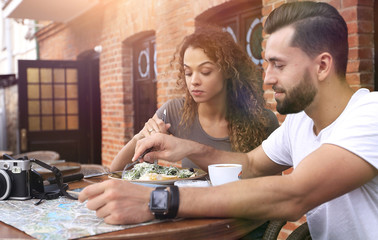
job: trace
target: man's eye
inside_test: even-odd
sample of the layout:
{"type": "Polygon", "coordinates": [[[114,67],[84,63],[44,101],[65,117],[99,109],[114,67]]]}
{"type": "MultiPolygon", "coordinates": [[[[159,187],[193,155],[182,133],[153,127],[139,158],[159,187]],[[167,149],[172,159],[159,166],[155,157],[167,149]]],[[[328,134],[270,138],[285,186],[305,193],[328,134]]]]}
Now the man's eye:
{"type": "Polygon", "coordinates": [[[284,66],[285,65],[279,64],[274,64],[274,67],[280,69],[282,69],[284,66]]]}

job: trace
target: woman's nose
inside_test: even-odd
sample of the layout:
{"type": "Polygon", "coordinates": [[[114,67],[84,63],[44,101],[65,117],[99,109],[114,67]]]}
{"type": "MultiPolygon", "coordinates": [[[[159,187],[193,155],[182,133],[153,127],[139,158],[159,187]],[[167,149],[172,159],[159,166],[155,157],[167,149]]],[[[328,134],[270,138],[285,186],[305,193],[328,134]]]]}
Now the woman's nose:
{"type": "Polygon", "coordinates": [[[199,73],[193,72],[191,82],[192,85],[199,85],[201,81],[200,78],[199,73]]]}

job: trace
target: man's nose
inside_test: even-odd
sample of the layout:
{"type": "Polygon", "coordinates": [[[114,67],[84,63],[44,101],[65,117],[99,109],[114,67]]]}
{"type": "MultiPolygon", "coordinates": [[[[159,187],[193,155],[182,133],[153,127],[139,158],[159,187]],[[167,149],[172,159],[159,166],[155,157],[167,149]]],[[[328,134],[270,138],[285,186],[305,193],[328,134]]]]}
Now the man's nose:
{"type": "Polygon", "coordinates": [[[265,71],[264,74],[265,75],[264,80],[264,84],[269,85],[273,85],[277,82],[277,78],[273,72],[271,70],[270,66],[268,66],[265,71]]]}

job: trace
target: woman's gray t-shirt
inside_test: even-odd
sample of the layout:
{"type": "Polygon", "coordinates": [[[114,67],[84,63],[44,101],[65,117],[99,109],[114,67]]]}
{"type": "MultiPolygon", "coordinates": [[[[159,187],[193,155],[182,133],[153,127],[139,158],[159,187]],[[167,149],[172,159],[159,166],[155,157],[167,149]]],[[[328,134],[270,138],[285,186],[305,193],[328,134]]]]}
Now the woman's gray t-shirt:
{"type": "MultiPolygon", "coordinates": [[[[184,98],[177,98],[168,101],[159,108],[156,113],[159,118],[162,119],[164,109],[166,109],[166,123],[170,123],[172,125],[168,130],[170,134],[177,137],[194,141],[198,142],[202,144],[210,146],[220,150],[228,151],[232,151],[231,144],[229,137],[221,138],[215,138],[207,134],[203,129],[200,123],[197,114],[193,123],[185,129],[182,125],[179,125],[182,115],[181,109],[183,108],[184,102],[184,98]]],[[[268,132],[269,134],[275,130],[279,125],[276,117],[272,111],[268,110],[269,114],[269,118],[271,123],[268,132]]],[[[199,168],[190,160],[186,158],[182,160],[182,167],[187,168],[199,168]]]]}

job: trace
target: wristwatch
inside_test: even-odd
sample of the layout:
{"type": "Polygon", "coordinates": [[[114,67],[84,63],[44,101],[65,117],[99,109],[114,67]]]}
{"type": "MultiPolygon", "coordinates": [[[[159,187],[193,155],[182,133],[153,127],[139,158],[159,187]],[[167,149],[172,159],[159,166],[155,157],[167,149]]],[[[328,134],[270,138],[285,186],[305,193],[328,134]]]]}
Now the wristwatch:
{"type": "Polygon", "coordinates": [[[154,215],[156,219],[166,219],[175,218],[177,214],[178,210],[179,202],[179,194],[178,187],[176,186],[171,186],[169,187],[158,187],[154,190],[151,193],[150,201],[149,206],[150,210],[154,215]]]}

